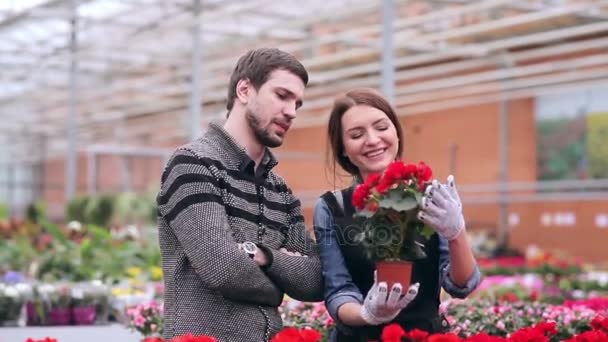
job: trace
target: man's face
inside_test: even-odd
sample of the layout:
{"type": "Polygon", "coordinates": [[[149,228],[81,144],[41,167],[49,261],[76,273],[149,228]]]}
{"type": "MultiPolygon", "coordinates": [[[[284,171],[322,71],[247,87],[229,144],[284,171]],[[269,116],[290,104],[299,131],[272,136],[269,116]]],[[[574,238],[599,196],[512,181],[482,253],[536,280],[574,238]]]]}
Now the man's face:
{"type": "Polygon", "coordinates": [[[269,78],[257,91],[251,86],[249,100],[246,106],[246,115],[247,121],[256,138],[262,145],[273,148],[281,145],[286,134],[296,116],[296,110],[302,105],[302,101],[305,85],[299,77],[288,71],[279,69],[272,72],[269,78]]]}

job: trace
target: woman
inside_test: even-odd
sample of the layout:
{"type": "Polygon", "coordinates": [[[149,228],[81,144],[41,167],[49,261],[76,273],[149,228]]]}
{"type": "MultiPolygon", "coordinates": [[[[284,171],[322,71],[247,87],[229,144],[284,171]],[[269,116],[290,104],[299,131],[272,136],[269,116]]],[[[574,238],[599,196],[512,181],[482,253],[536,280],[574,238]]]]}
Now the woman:
{"type": "Polygon", "coordinates": [[[328,192],[317,201],[314,213],[314,228],[321,255],[325,280],[325,302],[330,314],[337,323],[337,329],[332,333],[331,341],[360,341],[379,340],[382,329],[386,324],[396,322],[406,330],[417,328],[431,333],[444,332],[448,328],[447,323],[438,313],[441,286],[454,297],[464,298],[476,288],[480,280],[480,273],[465,234],[466,230],[460,202],[452,176],[448,177],[447,185],[435,181],[427,188],[419,216],[420,220],[432,226],[436,233],[424,244],[427,258],[415,262],[412,275],[413,284],[403,296],[400,284],[396,284],[389,290],[384,282],[377,283],[375,279],[375,265],[366,256],[360,243],[356,240],[357,222],[353,217],[355,210],[352,204],[352,195],[355,185],[372,173],[382,173],[390,163],[401,157],[403,140],[401,127],[394,111],[386,99],[372,89],[355,89],[337,99],[331,112],[328,127],[328,135],[334,167],[336,163],[356,180],[353,185],[340,191],[328,192]]]}

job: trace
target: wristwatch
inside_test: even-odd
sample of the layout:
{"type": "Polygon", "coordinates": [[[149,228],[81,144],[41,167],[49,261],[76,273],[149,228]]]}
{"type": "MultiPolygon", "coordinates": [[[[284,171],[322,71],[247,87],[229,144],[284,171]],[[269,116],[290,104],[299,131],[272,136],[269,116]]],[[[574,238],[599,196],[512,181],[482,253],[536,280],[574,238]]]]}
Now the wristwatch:
{"type": "Polygon", "coordinates": [[[258,248],[256,244],[252,242],[248,241],[244,242],[243,242],[242,246],[244,251],[252,258],[254,258],[258,250],[258,248]]]}

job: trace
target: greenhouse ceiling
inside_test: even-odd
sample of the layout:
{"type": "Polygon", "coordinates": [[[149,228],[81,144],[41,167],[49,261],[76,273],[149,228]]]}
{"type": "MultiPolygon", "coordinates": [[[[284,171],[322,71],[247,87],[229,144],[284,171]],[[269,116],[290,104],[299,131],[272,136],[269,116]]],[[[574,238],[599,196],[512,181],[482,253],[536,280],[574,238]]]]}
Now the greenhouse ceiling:
{"type": "Polygon", "coordinates": [[[310,71],[311,80],[302,114],[295,124],[302,127],[324,124],[328,107],[336,93],[355,86],[382,87],[384,66],[390,62],[395,73],[394,103],[405,115],[429,112],[508,98],[519,98],[583,87],[608,84],[608,1],[596,0],[475,0],[393,1],[391,59],[386,58],[383,5],[392,1],[347,0],[286,0],[279,2],[267,0],[0,0],[0,129],[4,144],[29,145],[34,137],[44,137],[50,150],[60,152],[67,148],[67,137],[72,128],[79,147],[121,141],[132,144],[143,144],[138,138],[156,130],[173,114],[175,130],[168,129],[167,140],[189,137],[191,128],[192,108],[200,107],[200,125],[225,113],[224,102],[228,77],[238,55],[250,48],[260,46],[277,46],[298,56],[310,71]]]}

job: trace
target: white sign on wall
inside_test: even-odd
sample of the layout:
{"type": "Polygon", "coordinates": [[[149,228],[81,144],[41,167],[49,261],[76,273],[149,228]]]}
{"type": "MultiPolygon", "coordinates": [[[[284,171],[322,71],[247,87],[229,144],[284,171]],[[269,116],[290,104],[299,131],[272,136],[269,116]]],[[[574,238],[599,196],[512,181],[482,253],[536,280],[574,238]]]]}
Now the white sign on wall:
{"type": "Polygon", "coordinates": [[[576,214],[572,212],[560,212],[556,213],[543,213],[540,218],[541,225],[546,227],[551,226],[565,226],[563,227],[574,226],[576,223],[576,214]]]}
{"type": "Polygon", "coordinates": [[[601,228],[608,228],[608,214],[597,214],[595,217],[595,223],[596,227],[601,228]]]}

